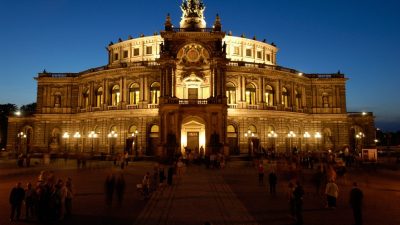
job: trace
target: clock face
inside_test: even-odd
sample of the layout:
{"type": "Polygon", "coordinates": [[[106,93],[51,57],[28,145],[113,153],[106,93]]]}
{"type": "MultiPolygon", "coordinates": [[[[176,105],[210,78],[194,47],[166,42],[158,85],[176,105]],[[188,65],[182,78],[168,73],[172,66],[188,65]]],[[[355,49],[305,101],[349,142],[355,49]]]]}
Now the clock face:
{"type": "Polygon", "coordinates": [[[198,61],[200,57],[200,53],[195,49],[193,48],[189,50],[186,55],[187,55],[187,57],[188,61],[192,62],[196,62],[198,61]]]}

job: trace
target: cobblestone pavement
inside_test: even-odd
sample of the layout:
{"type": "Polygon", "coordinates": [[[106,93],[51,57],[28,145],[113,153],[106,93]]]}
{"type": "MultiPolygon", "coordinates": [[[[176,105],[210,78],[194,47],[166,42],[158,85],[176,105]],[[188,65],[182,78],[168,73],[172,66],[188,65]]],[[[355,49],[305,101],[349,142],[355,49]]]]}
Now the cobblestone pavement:
{"type": "MultiPolygon", "coordinates": [[[[74,201],[73,218],[55,223],[60,224],[131,225],[162,224],[166,225],[203,224],[208,221],[215,225],[220,224],[244,224],[286,225],[294,223],[288,215],[288,203],[286,197],[287,180],[283,169],[278,168],[278,192],[276,196],[270,196],[267,189],[267,185],[258,185],[257,170],[248,162],[231,162],[224,170],[208,169],[201,166],[188,166],[184,174],[175,177],[173,186],[160,188],[154,192],[149,200],[144,200],[136,191],[136,184],[140,182],[146,171],[152,171],[154,162],[133,162],[124,171],[127,187],[123,204],[120,208],[115,204],[111,207],[107,207],[104,202],[103,185],[106,174],[112,170],[112,164],[108,162],[94,162],[88,164],[88,169],[77,170],[73,161],[65,164],[58,162],[47,167],[39,166],[28,169],[24,168],[20,169],[0,166],[0,225],[9,224],[8,220],[9,212],[8,197],[11,187],[18,181],[35,181],[39,171],[46,168],[53,170],[60,178],[72,177],[77,192],[74,201]]],[[[325,209],[325,202],[323,196],[316,195],[310,180],[313,170],[304,170],[301,179],[306,192],[304,200],[304,219],[306,225],[353,225],[351,210],[348,204],[348,194],[353,180],[358,182],[365,195],[364,220],[366,225],[400,225],[400,219],[400,173],[391,171],[367,171],[359,169],[352,169],[346,178],[338,181],[340,192],[338,207],[334,210],[325,209]]],[[[28,221],[20,221],[13,224],[22,224],[33,223],[28,221]]]]}

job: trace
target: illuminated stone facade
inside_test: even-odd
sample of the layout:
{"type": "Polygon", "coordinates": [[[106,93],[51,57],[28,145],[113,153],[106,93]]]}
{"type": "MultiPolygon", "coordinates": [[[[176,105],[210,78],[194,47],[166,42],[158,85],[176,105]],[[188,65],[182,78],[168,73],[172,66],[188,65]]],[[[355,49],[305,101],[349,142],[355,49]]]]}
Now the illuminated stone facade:
{"type": "Polygon", "coordinates": [[[207,28],[203,15],[204,7],[202,1],[190,0],[183,3],[181,7],[183,13],[179,28],[174,29],[168,15],[165,24],[165,30],[158,35],[121,40],[108,46],[109,61],[107,65],[76,73],[39,73],[37,77],[37,113],[31,117],[12,117],[9,121],[8,149],[20,152],[88,152],[113,154],[127,150],[133,154],[143,154],[163,157],[170,156],[187,148],[194,149],[204,147],[206,152],[222,152],[227,155],[250,154],[265,149],[278,152],[289,152],[295,148],[303,151],[352,149],[372,145],[375,138],[374,118],[372,113],[348,113],[346,109],[346,77],[341,72],[329,74],[308,74],[276,65],[276,56],[278,49],[275,45],[253,39],[232,36],[223,32],[219,16],[215,20],[213,28],[207,28]]]}

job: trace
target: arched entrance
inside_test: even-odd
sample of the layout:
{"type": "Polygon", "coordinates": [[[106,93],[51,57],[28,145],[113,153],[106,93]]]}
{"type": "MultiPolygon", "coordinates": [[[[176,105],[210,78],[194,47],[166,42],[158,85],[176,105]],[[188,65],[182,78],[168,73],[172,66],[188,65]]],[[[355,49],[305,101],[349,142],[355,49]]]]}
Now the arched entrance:
{"type": "Polygon", "coordinates": [[[194,151],[198,151],[201,147],[205,148],[206,144],[206,136],[205,123],[203,119],[199,117],[191,116],[186,118],[185,118],[182,123],[181,134],[181,151],[183,155],[186,152],[194,151]]]}
{"type": "Polygon", "coordinates": [[[148,142],[148,147],[145,155],[152,156],[157,152],[157,148],[159,144],[159,135],[160,129],[158,125],[154,124],[150,126],[148,142]]]}
{"type": "Polygon", "coordinates": [[[238,146],[238,136],[237,131],[234,125],[228,125],[227,128],[227,137],[229,149],[229,154],[232,155],[239,155],[240,153],[238,146]]]}

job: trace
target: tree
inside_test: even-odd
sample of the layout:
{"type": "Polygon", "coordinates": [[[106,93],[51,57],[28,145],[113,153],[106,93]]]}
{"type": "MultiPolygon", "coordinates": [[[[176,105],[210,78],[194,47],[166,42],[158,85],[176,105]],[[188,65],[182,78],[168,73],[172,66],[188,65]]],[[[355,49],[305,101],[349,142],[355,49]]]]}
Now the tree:
{"type": "Polygon", "coordinates": [[[25,105],[21,106],[20,111],[21,109],[22,114],[25,116],[29,116],[35,114],[36,110],[36,105],[38,104],[34,103],[32,103],[25,105]]]}
{"type": "Polygon", "coordinates": [[[15,104],[7,103],[9,104],[0,104],[0,148],[4,148],[6,146],[7,142],[7,138],[8,122],[8,117],[12,114],[16,112],[18,108],[15,104]]]}

